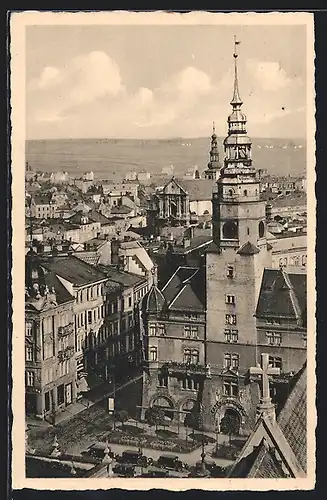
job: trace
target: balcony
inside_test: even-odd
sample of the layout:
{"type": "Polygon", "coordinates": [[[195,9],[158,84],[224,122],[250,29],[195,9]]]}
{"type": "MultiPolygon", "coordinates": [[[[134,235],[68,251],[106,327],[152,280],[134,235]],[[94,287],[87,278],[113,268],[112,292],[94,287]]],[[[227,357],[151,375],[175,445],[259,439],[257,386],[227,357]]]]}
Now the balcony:
{"type": "Polygon", "coordinates": [[[65,348],[65,349],[58,352],[58,358],[60,362],[67,360],[74,356],[75,350],[73,346],[69,346],[65,348]]]}
{"type": "Polygon", "coordinates": [[[66,324],[68,325],[58,327],[58,336],[62,337],[65,336],[69,335],[73,333],[74,333],[74,323],[70,322],[72,323],[66,324]]]}
{"type": "Polygon", "coordinates": [[[211,378],[210,366],[206,365],[198,364],[169,361],[169,362],[162,364],[162,368],[168,371],[168,374],[181,374],[187,376],[198,375],[203,376],[206,378],[211,378]]]}

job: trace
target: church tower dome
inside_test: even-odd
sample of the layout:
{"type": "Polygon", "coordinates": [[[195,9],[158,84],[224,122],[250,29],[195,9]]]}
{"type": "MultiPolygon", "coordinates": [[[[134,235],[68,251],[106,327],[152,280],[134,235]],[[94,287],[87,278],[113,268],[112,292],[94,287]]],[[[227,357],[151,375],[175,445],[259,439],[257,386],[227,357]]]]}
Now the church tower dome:
{"type": "Polygon", "coordinates": [[[265,231],[265,205],[260,199],[260,184],[255,170],[252,164],[252,142],[247,133],[247,119],[242,110],[243,101],[240,96],[238,74],[238,55],[237,48],[239,43],[235,38],[233,55],[234,63],[234,76],[233,95],[230,102],[232,111],[227,120],[228,132],[224,142],[224,164],[222,168],[213,193],[213,240],[219,248],[231,247],[237,250],[241,248],[248,248],[247,243],[253,246],[263,248],[266,244],[265,231]]]}
{"type": "Polygon", "coordinates": [[[218,149],[218,140],[215,130],[215,124],[213,121],[213,130],[211,138],[211,148],[209,154],[210,160],[207,166],[207,170],[205,172],[205,179],[212,180],[218,180],[221,166],[218,149]]]}

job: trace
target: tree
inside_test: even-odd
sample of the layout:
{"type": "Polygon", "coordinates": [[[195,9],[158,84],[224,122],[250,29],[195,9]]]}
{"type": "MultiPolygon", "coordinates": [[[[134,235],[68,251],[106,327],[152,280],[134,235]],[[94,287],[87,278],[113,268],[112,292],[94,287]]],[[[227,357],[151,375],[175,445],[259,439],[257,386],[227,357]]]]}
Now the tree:
{"type": "Polygon", "coordinates": [[[188,413],[187,413],[185,417],[184,423],[185,427],[191,427],[194,435],[194,430],[202,430],[203,428],[203,417],[202,412],[198,411],[192,411],[188,413]]]}
{"type": "Polygon", "coordinates": [[[229,443],[231,446],[231,436],[238,434],[239,426],[239,424],[237,416],[233,414],[229,413],[225,413],[225,414],[220,423],[220,429],[221,433],[229,436],[229,443]]]}
{"type": "Polygon", "coordinates": [[[125,422],[129,419],[129,415],[127,411],[125,410],[120,410],[116,412],[115,413],[115,420],[116,420],[122,423],[121,424],[122,428],[123,428],[125,422]]]}
{"type": "Polygon", "coordinates": [[[147,409],[145,414],[145,418],[149,426],[151,426],[155,425],[156,427],[156,432],[158,428],[158,425],[164,425],[165,423],[165,413],[163,409],[159,407],[154,406],[147,409]]]}

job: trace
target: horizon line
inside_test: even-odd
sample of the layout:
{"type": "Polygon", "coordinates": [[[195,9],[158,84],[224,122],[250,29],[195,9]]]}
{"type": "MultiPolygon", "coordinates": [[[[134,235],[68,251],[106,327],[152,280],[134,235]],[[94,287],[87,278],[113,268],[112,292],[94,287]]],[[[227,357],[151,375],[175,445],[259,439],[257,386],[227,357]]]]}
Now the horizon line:
{"type": "MultiPolygon", "coordinates": [[[[162,137],[150,138],[146,137],[142,138],[132,137],[107,137],[103,136],[93,137],[63,137],[31,138],[26,138],[24,142],[31,141],[37,141],[76,140],[119,140],[142,141],[161,141],[184,140],[194,140],[203,139],[210,140],[211,135],[207,136],[203,136],[185,137],[180,136],[168,137],[162,137]]],[[[301,140],[307,141],[307,138],[302,136],[279,137],[259,136],[252,136],[252,140],[258,140],[256,139],[265,140],[301,140]]],[[[218,136],[219,139],[224,139],[226,136],[218,136]]]]}

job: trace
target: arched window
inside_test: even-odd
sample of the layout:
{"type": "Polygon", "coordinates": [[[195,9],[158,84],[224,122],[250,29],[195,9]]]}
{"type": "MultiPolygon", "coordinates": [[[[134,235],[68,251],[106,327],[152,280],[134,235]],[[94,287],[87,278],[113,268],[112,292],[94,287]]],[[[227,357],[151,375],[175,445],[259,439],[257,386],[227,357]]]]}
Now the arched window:
{"type": "Polygon", "coordinates": [[[264,236],[265,232],[265,226],[263,221],[260,221],[259,226],[259,238],[262,238],[264,236]]]}
{"type": "Polygon", "coordinates": [[[245,198],[248,194],[248,191],[245,189],[243,195],[244,193],[245,198]]]}
{"type": "Polygon", "coordinates": [[[223,237],[226,239],[237,239],[238,235],[238,230],[237,225],[235,222],[231,221],[227,221],[223,226],[222,230],[223,234],[223,237]]]}
{"type": "Polygon", "coordinates": [[[250,230],[248,226],[247,231],[247,235],[251,234],[250,233],[250,230]]]}

